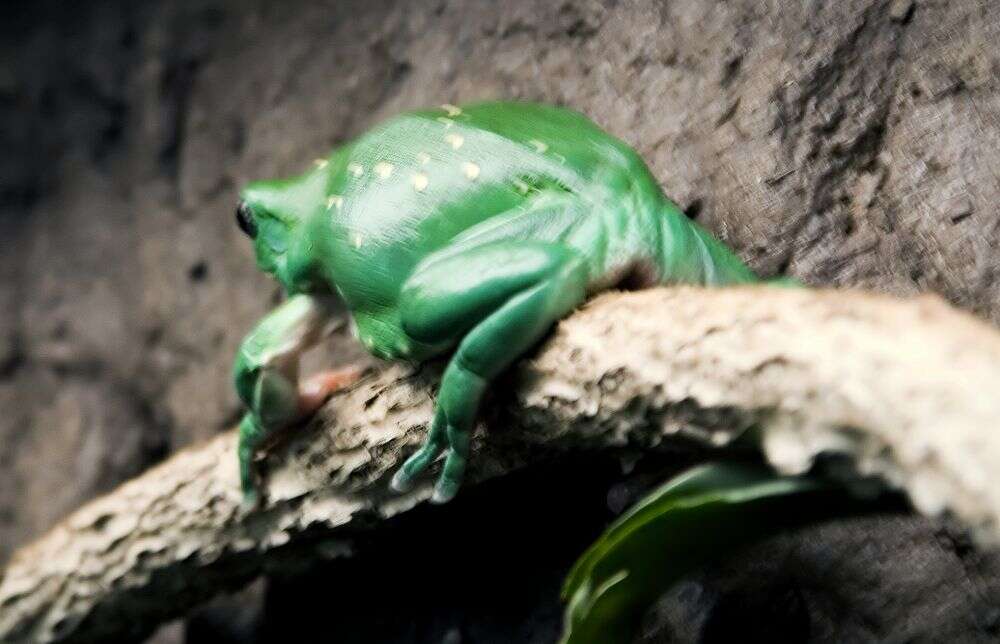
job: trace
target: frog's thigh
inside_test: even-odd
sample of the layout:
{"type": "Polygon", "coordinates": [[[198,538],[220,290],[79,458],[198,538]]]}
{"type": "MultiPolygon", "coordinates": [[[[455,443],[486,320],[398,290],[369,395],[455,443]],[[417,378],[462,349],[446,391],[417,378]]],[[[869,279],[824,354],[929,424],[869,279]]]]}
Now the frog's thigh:
{"type": "Polygon", "coordinates": [[[546,279],[568,261],[568,250],[554,244],[526,241],[499,241],[457,253],[451,252],[440,260],[431,255],[403,285],[400,302],[400,315],[404,331],[416,341],[435,343],[460,339],[468,330],[507,301],[511,296],[546,279]]]}
{"type": "Polygon", "coordinates": [[[557,320],[579,303],[585,295],[586,273],[584,259],[575,251],[561,244],[517,240],[495,242],[435,261],[433,255],[404,283],[400,301],[400,317],[403,329],[415,341],[437,343],[462,340],[452,362],[461,359],[463,367],[486,379],[492,378],[517,358],[516,352],[526,350],[557,320]]]}
{"type": "Polygon", "coordinates": [[[468,450],[468,433],[474,422],[481,398],[490,381],[539,340],[551,326],[584,299],[587,277],[584,259],[573,250],[557,244],[527,241],[496,242],[436,261],[431,258],[404,286],[400,310],[403,329],[416,340],[431,343],[462,339],[444,374],[438,398],[439,407],[427,445],[404,465],[401,478],[405,481],[418,473],[432,460],[430,452],[440,451],[443,430],[451,449],[435,494],[439,501],[449,499],[457,490],[463,474],[468,450]]]}

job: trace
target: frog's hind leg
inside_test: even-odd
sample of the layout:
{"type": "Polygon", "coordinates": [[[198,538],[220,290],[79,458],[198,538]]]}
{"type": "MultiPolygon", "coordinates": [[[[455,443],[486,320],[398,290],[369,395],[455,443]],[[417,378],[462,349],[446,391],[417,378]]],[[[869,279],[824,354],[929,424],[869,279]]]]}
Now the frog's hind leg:
{"type": "Polygon", "coordinates": [[[412,481],[448,445],[448,454],[432,500],[443,503],[455,495],[462,481],[469,450],[469,438],[484,391],[502,371],[540,340],[553,324],[582,302],[586,294],[587,270],[582,255],[567,247],[556,243],[514,240],[493,242],[439,258],[429,257],[404,285],[401,298],[401,319],[404,331],[415,340],[431,343],[455,341],[459,344],[444,373],[427,442],[397,472],[393,479],[394,489],[406,489],[412,481]]]}

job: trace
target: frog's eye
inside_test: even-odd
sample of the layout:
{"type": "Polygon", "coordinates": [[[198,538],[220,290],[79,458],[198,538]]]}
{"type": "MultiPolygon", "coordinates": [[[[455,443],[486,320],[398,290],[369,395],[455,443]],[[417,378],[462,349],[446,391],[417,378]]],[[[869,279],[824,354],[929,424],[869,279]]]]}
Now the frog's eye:
{"type": "Polygon", "coordinates": [[[256,237],[257,233],[257,227],[252,215],[252,211],[247,203],[241,200],[238,205],[236,211],[236,218],[237,224],[242,231],[252,239],[256,237]]]}

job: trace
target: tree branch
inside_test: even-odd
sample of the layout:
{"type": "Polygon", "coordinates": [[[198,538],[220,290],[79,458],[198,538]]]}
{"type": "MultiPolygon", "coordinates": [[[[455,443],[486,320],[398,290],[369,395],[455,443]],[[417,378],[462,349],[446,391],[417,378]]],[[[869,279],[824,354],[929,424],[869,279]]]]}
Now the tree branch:
{"type": "MultiPolygon", "coordinates": [[[[783,471],[803,471],[818,452],[849,453],[859,471],[907,488],[918,510],[932,514],[949,509],[989,544],[1000,538],[1000,333],[931,296],[902,301],[871,294],[757,287],[733,289],[676,288],[600,296],[562,324],[534,359],[521,363],[493,409],[491,426],[504,427],[478,439],[469,483],[500,475],[564,449],[658,448],[679,434],[718,446],[750,430],[760,441],[769,460],[783,471]]],[[[185,451],[74,513],[41,539],[17,552],[0,582],[0,641],[96,640],[135,635],[215,594],[296,557],[344,556],[349,537],[430,498],[430,479],[406,496],[392,496],[385,488],[394,467],[423,439],[438,370],[390,366],[330,401],[313,425],[266,458],[268,500],[260,511],[241,511],[233,432],[185,451]]]]}

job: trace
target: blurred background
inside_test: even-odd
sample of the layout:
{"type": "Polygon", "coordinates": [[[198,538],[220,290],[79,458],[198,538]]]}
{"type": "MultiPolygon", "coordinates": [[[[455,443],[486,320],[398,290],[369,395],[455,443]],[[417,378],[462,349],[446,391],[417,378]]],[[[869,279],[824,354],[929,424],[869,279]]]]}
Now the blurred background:
{"type": "MultiPolygon", "coordinates": [[[[376,122],[407,108],[499,98],[540,100],[579,109],[640,151],[673,199],[765,275],[791,274],[815,286],[854,286],[903,295],[930,291],[995,324],[1000,319],[1000,4],[977,0],[715,1],[341,0],[112,0],[78,3],[43,0],[0,4],[0,443],[0,567],[13,550],[75,508],[175,451],[233,426],[240,412],[228,372],[239,339],[281,295],[255,268],[249,246],[232,221],[237,189],[248,180],[293,174],[376,122]]],[[[641,485],[605,460],[567,464],[566,485],[535,472],[553,487],[524,507],[522,524],[493,520],[525,490],[517,481],[446,513],[422,512],[354,564],[270,579],[157,633],[159,641],[262,641],[288,631],[331,603],[380,607],[338,623],[343,641],[552,641],[560,618],[554,594],[567,564],[641,485]],[[464,580],[466,592],[438,589],[417,603],[397,581],[401,555],[435,547],[432,531],[444,521],[467,527],[469,559],[501,562],[464,580]],[[571,521],[556,520],[548,509],[569,499],[571,521]],[[541,526],[528,541],[522,528],[532,521],[541,526]],[[365,630],[387,619],[386,632],[365,630]]],[[[771,621],[844,642],[843,624],[856,624],[859,634],[897,633],[933,617],[966,641],[1000,634],[997,559],[974,553],[952,525],[893,515],[861,527],[833,526],[828,549],[822,533],[767,545],[795,578],[765,592],[786,598],[771,621]],[[866,569],[902,558],[871,579],[831,581],[824,569],[866,569]],[[889,585],[901,603],[871,606],[889,585]],[[898,577],[915,560],[923,576],[898,577]]],[[[653,627],[652,641],[726,641],[716,622],[750,631],[737,599],[760,573],[737,562],[666,600],[659,613],[694,624],[685,634],[653,627]]],[[[352,340],[338,335],[317,359],[328,365],[363,359],[352,340]]]]}

